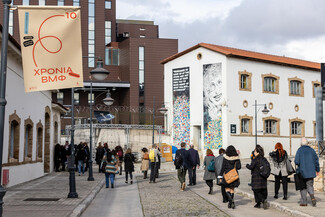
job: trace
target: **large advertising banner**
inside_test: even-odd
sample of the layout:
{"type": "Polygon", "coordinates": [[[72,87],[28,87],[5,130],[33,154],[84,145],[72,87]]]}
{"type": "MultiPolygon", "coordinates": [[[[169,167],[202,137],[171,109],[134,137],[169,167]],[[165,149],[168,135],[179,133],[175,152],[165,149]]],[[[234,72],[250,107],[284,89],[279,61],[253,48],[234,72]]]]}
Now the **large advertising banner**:
{"type": "Polygon", "coordinates": [[[218,149],[222,147],[222,138],[223,134],[222,129],[222,106],[221,102],[222,92],[222,76],[221,72],[222,66],[220,62],[215,64],[211,64],[203,65],[203,103],[204,109],[203,107],[204,113],[204,149],[218,149]]]}
{"type": "Polygon", "coordinates": [[[44,7],[36,6],[19,6],[18,9],[21,46],[23,65],[25,92],[79,87],[83,86],[82,52],[81,39],[81,30],[80,7],[66,7],[48,6],[44,7]]]}
{"type": "Polygon", "coordinates": [[[190,139],[190,99],[189,86],[190,82],[189,77],[189,67],[185,67],[183,68],[173,69],[173,126],[174,132],[173,136],[174,146],[179,148],[182,141],[189,145],[190,139]]]}

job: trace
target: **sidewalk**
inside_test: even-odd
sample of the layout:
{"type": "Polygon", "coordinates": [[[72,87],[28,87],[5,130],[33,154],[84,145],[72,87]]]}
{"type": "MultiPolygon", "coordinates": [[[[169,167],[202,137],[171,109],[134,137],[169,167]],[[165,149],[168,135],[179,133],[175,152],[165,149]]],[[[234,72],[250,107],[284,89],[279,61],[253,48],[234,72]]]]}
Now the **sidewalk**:
{"type": "MultiPolygon", "coordinates": [[[[319,217],[324,216],[324,211],[323,207],[325,207],[325,192],[315,192],[315,196],[317,200],[317,207],[312,207],[309,195],[307,195],[308,201],[308,207],[303,207],[299,206],[300,202],[300,191],[295,191],[295,184],[292,182],[289,183],[288,188],[288,200],[282,200],[283,196],[282,183],[279,192],[279,199],[273,199],[274,193],[274,181],[268,181],[268,199],[270,206],[289,214],[293,216],[302,216],[307,217],[312,216],[319,217]]],[[[242,170],[239,171],[241,184],[240,185],[236,192],[248,198],[253,199],[254,197],[251,188],[248,184],[251,179],[250,171],[245,168],[243,163],[242,170]]],[[[269,177],[272,178],[274,177],[269,177]]]]}
{"type": "MultiPolygon", "coordinates": [[[[283,196],[282,183],[279,192],[279,199],[273,199],[274,193],[274,181],[273,175],[270,175],[268,183],[268,199],[270,207],[289,215],[293,216],[304,217],[308,217],[312,216],[317,217],[324,217],[325,197],[325,192],[315,192],[315,196],[317,200],[317,207],[312,207],[310,199],[308,195],[308,207],[303,207],[299,206],[300,202],[300,191],[295,191],[295,185],[293,182],[293,176],[288,186],[288,200],[282,200],[283,196]]],[[[251,175],[250,171],[245,167],[246,163],[250,163],[250,159],[243,159],[242,162],[242,168],[239,172],[240,176],[240,186],[236,190],[236,194],[242,196],[247,199],[254,200],[253,192],[248,184],[251,180],[251,175]]],[[[200,168],[197,173],[198,173],[197,182],[204,182],[202,179],[204,170],[200,168]]],[[[162,164],[162,169],[166,171],[173,171],[173,165],[169,162],[166,169],[165,164],[162,164]]],[[[201,195],[201,193],[193,188],[195,192],[201,195]]],[[[218,186],[213,187],[219,191],[218,186]]],[[[257,210],[252,207],[252,211],[257,210]]],[[[188,180],[188,176],[187,174],[186,180],[188,180]]],[[[174,170],[176,175],[175,168],[174,170]]]]}
{"type": "Polygon", "coordinates": [[[67,198],[69,191],[69,172],[53,172],[38,179],[8,188],[5,197],[4,195],[3,216],[10,217],[32,217],[37,216],[48,217],[79,216],[82,211],[87,207],[100,190],[104,184],[104,175],[97,173],[97,170],[94,166],[94,174],[93,174],[95,181],[87,181],[88,176],[88,172],[81,176],[76,173],[76,190],[79,197],[74,199],[67,198]],[[49,199],[53,201],[44,201],[44,198],[49,199]],[[25,201],[29,198],[35,201],[25,201]]]}

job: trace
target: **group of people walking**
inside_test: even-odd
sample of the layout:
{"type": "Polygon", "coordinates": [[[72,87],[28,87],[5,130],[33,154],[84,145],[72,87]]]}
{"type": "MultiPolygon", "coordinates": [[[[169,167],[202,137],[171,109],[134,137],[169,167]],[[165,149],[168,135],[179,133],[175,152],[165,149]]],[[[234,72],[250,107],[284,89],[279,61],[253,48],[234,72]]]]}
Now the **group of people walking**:
{"type": "MultiPolygon", "coordinates": [[[[312,206],[316,206],[316,199],[314,195],[313,180],[318,175],[320,170],[318,157],[315,151],[309,146],[306,138],[301,138],[301,145],[296,154],[294,162],[297,167],[295,172],[294,169],[287,153],[283,148],[282,143],[276,143],[273,151],[269,152],[270,163],[265,156],[263,147],[257,144],[252,154],[250,165],[246,163],[246,168],[251,171],[251,185],[256,203],[253,207],[266,209],[268,205],[267,200],[268,194],[267,185],[267,181],[270,174],[274,175],[274,198],[279,199],[280,184],[282,181],[283,193],[283,200],[288,200],[288,175],[296,172],[296,176],[299,177],[303,187],[299,188],[301,196],[301,201],[300,206],[307,206],[307,191],[311,199],[312,206]]],[[[226,150],[219,148],[219,156],[215,157],[211,149],[207,149],[204,159],[204,174],[203,178],[209,188],[208,194],[212,194],[213,190],[213,181],[216,180],[217,185],[221,186],[221,191],[223,202],[228,204],[228,208],[235,209],[234,194],[234,189],[240,186],[240,177],[238,172],[241,168],[241,162],[237,151],[234,146],[230,145],[226,150]]],[[[181,148],[177,150],[174,163],[176,167],[178,178],[181,184],[181,191],[185,190],[185,180],[186,172],[195,173],[195,167],[200,165],[198,154],[194,154],[196,150],[191,145],[189,150],[185,149],[186,144],[181,142],[181,148]]],[[[191,174],[188,186],[195,185],[196,181],[191,174]]]]}
{"type": "Polygon", "coordinates": [[[124,154],[122,146],[116,146],[114,149],[110,150],[107,143],[102,146],[100,142],[96,150],[96,162],[98,165],[99,174],[101,172],[105,173],[106,188],[109,188],[109,184],[111,181],[111,188],[114,188],[115,175],[118,174],[122,175],[123,165],[123,161],[124,163],[125,179],[125,183],[128,184],[128,179],[130,176],[130,183],[133,184],[133,178],[134,166],[135,158],[130,148],[128,148],[124,154]]]}

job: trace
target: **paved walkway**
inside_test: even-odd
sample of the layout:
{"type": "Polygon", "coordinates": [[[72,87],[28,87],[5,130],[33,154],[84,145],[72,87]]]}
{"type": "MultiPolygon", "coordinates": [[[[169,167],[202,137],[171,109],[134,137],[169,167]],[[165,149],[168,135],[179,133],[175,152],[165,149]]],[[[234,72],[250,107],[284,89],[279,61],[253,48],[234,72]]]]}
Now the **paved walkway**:
{"type": "Polygon", "coordinates": [[[10,217],[33,217],[37,216],[48,217],[54,217],[77,216],[95,196],[104,183],[104,175],[94,172],[95,181],[87,181],[88,173],[80,177],[76,172],[76,189],[79,197],[75,199],[66,198],[69,192],[69,172],[60,172],[56,173],[54,172],[50,174],[35,180],[8,188],[4,199],[3,216],[10,217]],[[25,201],[29,198],[34,200],[45,198],[54,199],[58,201],[25,201]]]}
{"type": "Polygon", "coordinates": [[[82,217],[88,217],[93,216],[100,217],[117,216],[121,217],[126,216],[124,217],[132,216],[139,217],[143,216],[143,214],[138,189],[137,180],[134,176],[134,183],[131,185],[129,180],[129,184],[125,184],[125,177],[123,172],[123,175],[116,175],[116,177],[114,185],[115,185],[113,189],[111,187],[107,188],[103,187],[96,197],[82,215],[82,217]]]}

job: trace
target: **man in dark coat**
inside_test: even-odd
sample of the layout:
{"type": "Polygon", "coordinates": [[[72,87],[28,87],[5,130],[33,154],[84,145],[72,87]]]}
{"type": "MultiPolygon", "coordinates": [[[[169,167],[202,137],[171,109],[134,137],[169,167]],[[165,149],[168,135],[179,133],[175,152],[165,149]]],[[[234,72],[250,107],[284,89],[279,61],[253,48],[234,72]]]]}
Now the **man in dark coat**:
{"type": "Polygon", "coordinates": [[[89,167],[90,154],[90,150],[88,144],[86,143],[84,143],[85,157],[86,155],[85,164],[86,164],[85,171],[87,171],[89,167]]]}
{"type": "Polygon", "coordinates": [[[223,203],[227,203],[228,201],[225,189],[225,185],[222,184],[220,180],[220,179],[224,178],[223,177],[219,175],[222,168],[223,161],[224,157],[223,156],[225,153],[225,149],[221,148],[220,150],[219,148],[219,157],[218,155],[215,159],[215,173],[217,180],[217,184],[221,186],[221,190],[223,198],[223,203]]]}
{"type": "Polygon", "coordinates": [[[319,160],[315,150],[308,146],[308,142],[306,138],[304,136],[301,140],[301,146],[298,150],[295,157],[295,164],[298,165],[297,172],[297,174],[299,174],[304,178],[305,186],[307,187],[302,190],[300,190],[301,198],[301,202],[300,206],[307,206],[307,192],[309,193],[312,203],[313,206],[316,206],[316,200],[314,196],[314,188],[313,186],[314,178],[319,175],[320,168],[319,164],[319,160]]]}
{"type": "Polygon", "coordinates": [[[95,160],[96,162],[99,166],[99,173],[101,173],[101,167],[100,169],[101,163],[101,162],[103,158],[105,151],[102,145],[101,144],[100,142],[99,145],[96,149],[96,156],[95,160]]]}
{"type": "Polygon", "coordinates": [[[182,142],[181,145],[181,149],[180,149],[176,151],[175,162],[174,161],[177,170],[178,176],[178,178],[181,184],[181,191],[184,191],[185,187],[185,178],[187,169],[193,165],[189,152],[185,149],[186,143],[182,142]],[[181,155],[182,161],[182,166],[180,166],[180,167],[176,165],[176,159],[180,157],[181,155]]]}
{"type": "Polygon", "coordinates": [[[196,165],[199,169],[200,164],[200,160],[199,156],[198,151],[194,149],[194,145],[190,145],[190,149],[188,151],[191,157],[192,163],[191,167],[188,168],[189,178],[189,186],[194,185],[196,185],[196,165]]]}

